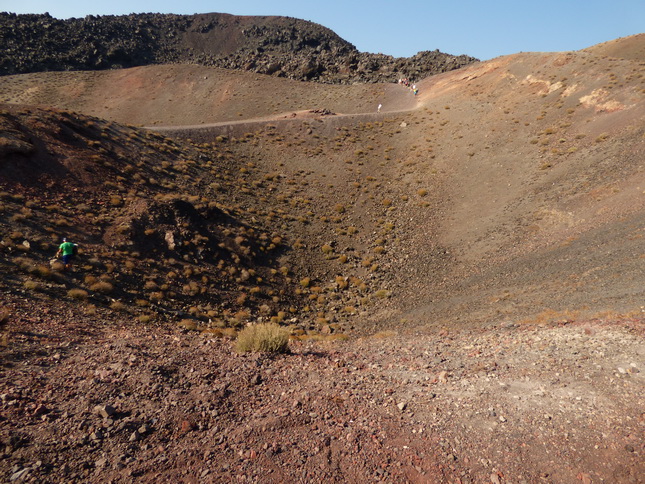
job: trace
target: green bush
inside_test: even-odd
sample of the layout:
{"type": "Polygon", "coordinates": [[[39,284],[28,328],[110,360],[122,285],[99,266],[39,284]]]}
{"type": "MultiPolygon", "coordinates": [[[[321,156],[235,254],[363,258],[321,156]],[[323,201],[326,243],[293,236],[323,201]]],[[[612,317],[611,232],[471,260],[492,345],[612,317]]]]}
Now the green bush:
{"type": "Polygon", "coordinates": [[[289,332],[285,329],[274,323],[262,323],[248,326],[239,333],[237,339],[236,346],[237,352],[255,352],[278,353],[284,353],[288,351],[289,332]]]}

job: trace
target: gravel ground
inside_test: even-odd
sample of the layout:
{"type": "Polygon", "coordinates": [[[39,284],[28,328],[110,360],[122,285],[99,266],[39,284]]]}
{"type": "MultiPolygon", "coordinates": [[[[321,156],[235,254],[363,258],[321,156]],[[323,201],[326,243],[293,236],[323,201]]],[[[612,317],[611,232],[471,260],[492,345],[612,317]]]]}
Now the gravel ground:
{"type": "Polygon", "coordinates": [[[38,309],[31,300],[14,299],[5,304],[12,314],[6,325],[0,384],[0,471],[7,482],[336,482],[592,482],[643,483],[644,368],[643,319],[568,321],[546,324],[506,324],[467,329],[401,329],[343,342],[291,342],[291,353],[279,356],[235,353],[232,341],[162,326],[144,326],[111,319],[100,309],[89,315],[62,302],[38,309]]]}

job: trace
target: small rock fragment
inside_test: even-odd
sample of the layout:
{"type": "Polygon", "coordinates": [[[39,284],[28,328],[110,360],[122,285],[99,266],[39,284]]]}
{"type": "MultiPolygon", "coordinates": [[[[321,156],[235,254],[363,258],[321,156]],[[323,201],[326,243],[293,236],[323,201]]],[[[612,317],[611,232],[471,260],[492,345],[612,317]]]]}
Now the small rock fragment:
{"type": "Polygon", "coordinates": [[[104,418],[108,418],[114,415],[116,412],[115,408],[110,405],[98,405],[94,407],[94,413],[104,418]]]}
{"type": "Polygon", "coordinates": [[[193,423],[188,420],[184,420],[181,422],[181,426],[180,429],[182,433],[186,433],[195,429],[193,423]]]}
{"type": "Polygon", "coordinates": [[[13,473],[10,478],[10,482],[18,481],[23,479],[31,470],[31,469],[32,468],[28,467],[13,473]]]}

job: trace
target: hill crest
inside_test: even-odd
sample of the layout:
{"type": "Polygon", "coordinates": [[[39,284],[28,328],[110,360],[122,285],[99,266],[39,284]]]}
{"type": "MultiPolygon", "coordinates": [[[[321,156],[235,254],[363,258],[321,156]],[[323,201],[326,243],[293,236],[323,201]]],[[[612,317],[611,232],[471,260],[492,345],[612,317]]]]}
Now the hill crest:
{"type": "Polygon", "coordinates": [[[314,23],[289,17],[267,16],[240,16],[218,13],[192,15],[152,14],[133,14],[125,16],[90,16],[80,19],[59,20],[47,15],[21,15],[0,13],[0,37],[4,44],[0,52],[0,75],[45,71],[112,69],[156,64],[187,63],[241,70],[287,78],[332,83],[341,83],[394,81],[402,77],[419,78],[457,68],[477,60],[468,56],[454,56],[437,51],[421,52],[410,58],[397,58],[380,54],[362,53],[329,29],[314,23]]]}

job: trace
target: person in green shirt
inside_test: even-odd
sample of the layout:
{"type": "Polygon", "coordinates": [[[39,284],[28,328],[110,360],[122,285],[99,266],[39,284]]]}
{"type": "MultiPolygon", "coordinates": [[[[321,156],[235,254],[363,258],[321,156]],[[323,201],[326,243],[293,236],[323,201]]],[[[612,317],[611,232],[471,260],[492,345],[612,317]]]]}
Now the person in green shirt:
{"type": "Polygon", "coordinates": [[[62,254],[62,259],[64,266],[65,270],[71,269],[71,261],[75,254],[76,250],[76,245],[68,241],[65,237],[62,244],[59,247],[55,257],[60,257],[62,254]]]}

